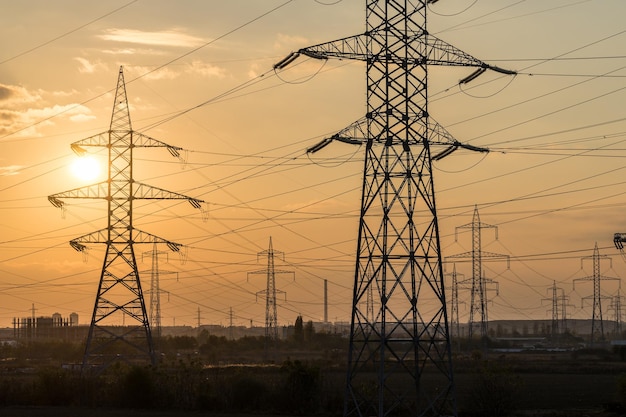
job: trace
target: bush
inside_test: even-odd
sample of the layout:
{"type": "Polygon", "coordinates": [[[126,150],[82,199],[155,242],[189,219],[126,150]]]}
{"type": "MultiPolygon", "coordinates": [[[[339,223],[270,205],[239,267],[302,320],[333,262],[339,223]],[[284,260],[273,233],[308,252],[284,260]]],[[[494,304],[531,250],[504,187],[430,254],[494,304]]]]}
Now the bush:
{"type": "Polygon", "coordinates": [[[286,375],[284,381],[284,386],[282,391],[283,397],[281,404],[284,412],[294,413],[298,415],[309,414],[314,414],[320,409],[320,370],[316,367],[308,366],[298,361],[288,361],[283,364],[281,369],[286,375]]]}
{"type": "Polygon", "coordinates": [[[520,379],[508,369],[492,365],[485,364],[479,371],[470,393],[469,412],[474,415],[478,415],[486,417],[496,417],[505,416],[511,413],[516,407],[515,400],[521,384],[520,379]]]}

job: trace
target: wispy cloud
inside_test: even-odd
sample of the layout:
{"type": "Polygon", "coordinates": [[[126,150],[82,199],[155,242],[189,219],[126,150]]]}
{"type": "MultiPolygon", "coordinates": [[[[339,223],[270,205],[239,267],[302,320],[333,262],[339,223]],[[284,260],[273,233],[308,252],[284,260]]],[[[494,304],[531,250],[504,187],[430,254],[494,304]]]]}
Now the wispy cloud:
{"type": "Polygon", "coordinates": [[[278,51],[295,50],[307,45],[309,42],[306,38],[298,36],[293,36],[279,33],[276,37],[274,44],[274,49],[278,51]]]}
{"type": "Polygon", "coordinates": [[[0,166],[0,176],[11,176],[18,175],[20,170],[25,167],[24,166],[18,165],[11,165],[9,166],[0,166]]]}
{"type": "Polygon", "coordinates": [[[107,29],[104,34],[100,35],[100,38],[109,41],[137,44],[156,46],[183,47],[195,47],[201,45],[206,42],[205,40],[182,32],[178,30],[152,31],[143,31],[132,29],[114,29],[107,29]]]}
{"type": "Polygon", "coordinates": [[[93,118],[91,110],[85,106],[73,103],[61,105],[49,105],[44,97],[50,96],[56,99],[62,95],[60,91],[48,92],[40,90],[30,91],[21,86],[0,84],[0,135],[12,134],[19,131],[18,136],[39,136],[37,129],[41,127],[54,124],[53,117],[66,118],[75,122],[82,122],[93,118]]]}
{"type": "Polygon", "coordinates": [[[183,75],[194,75],[207,78],[224,78],[227,76],[227,72],[224,68],[197,60],[177,66],[171,66],[160,68],[156,71],[152,71],[152,67],[134,66],[129,67],[129,71],[139,74],[151,80],[167,80],[175,79],[183,75]]]}
{"type": "Polygon", "coordinates": [[[100,62],[92,62],[85,58],[81,57],[76,57],[74,58],[79,64],[78,71],[81,73],[91,74],[94,73],[99,69],[106,69],[106,66],[100,62]]]}
{"type": "Polygon", "coordinates": [[[0,109],[4,109],[8,106],[14,107],[17,104],[32,103],[41,100],[40,92],[31,92],[21,86],[0,84],[0,109]]]}
{"type": "Polygon", "coordinates": [[[198,74],[205,77],[211,77],[224,78],[226,75],[226,71],[225,69],[208,63],[204,63],[200,61],[195,61],[195,60],[186,66],[185,71],[192,74],[198,74]]]}

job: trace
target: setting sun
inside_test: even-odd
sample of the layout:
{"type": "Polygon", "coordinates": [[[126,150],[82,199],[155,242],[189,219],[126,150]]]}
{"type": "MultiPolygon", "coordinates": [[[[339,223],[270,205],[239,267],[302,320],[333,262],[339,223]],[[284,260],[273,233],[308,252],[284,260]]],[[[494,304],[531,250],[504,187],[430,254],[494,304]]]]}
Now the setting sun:
{"type": "Polygon", "coordinates": [[[80,179],[86,181],[94,180],[100,173],[100,165],[97,159],[91,156],[83,156],[81,157],[77,157],[72,163],[70,168],[72,173],[75,177],[80,179]]]}

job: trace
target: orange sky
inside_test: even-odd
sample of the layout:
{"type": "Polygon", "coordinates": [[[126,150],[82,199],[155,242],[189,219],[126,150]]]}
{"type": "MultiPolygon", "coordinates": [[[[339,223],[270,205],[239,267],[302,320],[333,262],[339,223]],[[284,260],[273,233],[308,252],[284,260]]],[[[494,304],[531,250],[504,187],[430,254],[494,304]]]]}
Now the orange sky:
{"type": "MultiPolygon", "coordinates": [[[[278,323],[292,323],[299,313],[307,320],[323,319],[323,281],[328,280],[330,321],[349,320],[363,153],[360,148],[338,142],[309,158],[304,149],[362,117],[365,111],[365,67],[359,62],[331,60],[326,63],[303,58],[276,75],[271,65],[299,48],[363,32],[365,3],[357,1],[231,0],[227,2],[185,1],[38,1],[2,2],[0,64],[0,326],[9,326],[13,317],[29,316],[34,303],[37,315],[78,313],[83,324],[90,318],[103,258],[103,247],[94,246],[85,260],[67,244],[68,240],[106,227],[106,207],[102,201],[72,200],[64,214],[48,202],[46,196],[88,184],[73,175],[71,143],[108,129],[119,65],[124,65],[133,129],[185,150],[186,165],[171,157],[164,149],[138,149],[135,153],[135,180],[208,201],[208,219],[186,203],[144,201],[135,206],[135,227],[187,246],[185,263],[172,253],[160,264],[162,324],[197,325],[199,308],[202,323],[228,323],[231,307],[236,325],[264,324],[264,301],[255,294],[265,288],[264,278],[247,273],[266,267],[256,253],[267,249],[271,235],[274,249],[285,252],[285,262],[276,260],[277,269],[294,271],[296,275],[277,275],[276,287],[287,293],[279,302],[278,323]]],[[[483,222],[498,226],[498,241],[490,228],[483,231],[483,250],[510,255],[510,270],[503,261],[485,264],[486,277],[499,282],[499,294],[489,306],[489,319],[549,318],[548,288],[555,281],[569,297],[573,318],[591,317],[591,305],[580,300],[592,293],[592,284],[572,281],[592,274],[591,256],[595,243],[609,259],[601,261],[604,276],[626,277],[626,264],[612,245],[612,233],[625,230],[623,164],[626,124],[624,119],[626,48],[623,18],[626,6],[622,0],[591,1],[469,0],[465,3],[440,1],[430,7],[428,31],[479,59],[521,73],[515,78],[487,73],[461,90],[456,83],[472,69],[433,67],[429,70],[430,115],[460,141],[491,148],[489,155],[459,151],[435,164],[435,183],[444,258],[471,250],[471,237],[466,231],[455,236],[455,227],[469,223],[476,204],[483,222]]],[[[137,247],[139,270],[150,271],[149,247],[137,247]]],[[[617,283],[606,281],[602,287],[607,297],[617,295],[617,283]]],[[[456,268],[468,278],[472,269],[464,262],[456,268]]],[[[468,305],[461,307],[461,321],[467,321],[468,305]]],[[[614,317],[606,299],[604,318],[614,317]]],[[[104,162],[104,152],[93,155],[104,162]]],[[[144,291],[150,286],[144,273],[144,291]]]]}

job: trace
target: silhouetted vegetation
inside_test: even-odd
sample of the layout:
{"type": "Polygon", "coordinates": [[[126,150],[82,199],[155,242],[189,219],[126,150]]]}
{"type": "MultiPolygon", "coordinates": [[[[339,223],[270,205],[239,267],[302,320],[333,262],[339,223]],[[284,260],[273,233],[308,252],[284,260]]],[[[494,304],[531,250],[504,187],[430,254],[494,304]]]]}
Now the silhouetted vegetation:
{"type": "MultiPolygon", "coordinates": [[[[100,374],[79,373],[84,344],[78,342],[32,341],[0,346],[0,406],[83,407],[94,409],[118,409],[169,410],[173,413],[189,411],[275,415],[309,415],[334,416],[342,413],[345,384],[347,338],[335,334],[315,332],[313,326],[298,317],[294,330],[284,338],[269,345],[264,337],[248,336],[235,339],[210,334],[205,330],[194,336],[165,336],[156,342],[159,358],[157,366],[133,366],[119,361],[100,374]]],[[[485,339],[474,343],[463,342],[468,349],[455,354],[453,360],[457,392],[459,416],[512,416],[516,411],[536,408],[566,408],[574,397],[580,404],[626,404],[626,365],[622,349],[583,349],[555,352],[540,349],[515,353],[494,353],[493,348],[508,347],[504,342],[485,339]]],[[[425,375],[425,381],[431,381],[434,375],[425,375]]]]}

